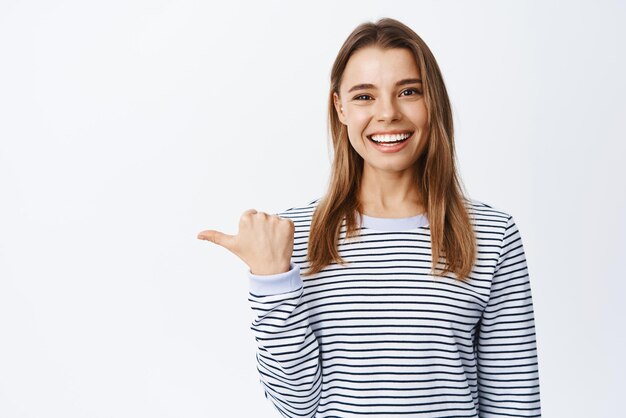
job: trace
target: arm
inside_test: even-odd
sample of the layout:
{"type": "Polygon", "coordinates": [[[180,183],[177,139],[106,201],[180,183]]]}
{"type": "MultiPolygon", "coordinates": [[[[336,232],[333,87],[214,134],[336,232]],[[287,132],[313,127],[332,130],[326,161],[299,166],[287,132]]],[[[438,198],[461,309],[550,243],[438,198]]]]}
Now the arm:
{"type": "Polygon", "coordinates": [[[260,380],[264,388],[265,395],[285,417],[314,417],[320,400],[321,390],[321,375],[322,369],[318,342],[309,324],[308,305],[302,301],[303,287],[299,266],[291,262],[289,272],[272,275],[255,275],[248,271],[250,288],[249,301],[256,316],[253,321],[251,327],[257,343],[257,358],[260,380]]]}
{"type": "Polygon", "coordinates": [[[489,300],[481,318],[476,343],[480,413],[480,418],[501,417],[541,417],[538,367],[533,308],[530,284],[525,254],[520,234],[513,218],[509,215],[504,233],[499,259],[494,272],[489,300]]]}

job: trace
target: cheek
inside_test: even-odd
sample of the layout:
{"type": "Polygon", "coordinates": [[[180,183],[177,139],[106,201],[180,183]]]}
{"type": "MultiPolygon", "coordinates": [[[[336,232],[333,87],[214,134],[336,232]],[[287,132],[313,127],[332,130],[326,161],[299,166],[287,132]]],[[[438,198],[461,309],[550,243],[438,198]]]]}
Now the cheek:
{"type": "Polygon", "coordinates": [[[367,145],[366,143],[367,139],[365,135],[363,130],[356,127],[348,131],[348,135],[349,141],[355,149],[359,150],[361,149],[365,149],[367,145]]]}
{"type": "Polygon", "coordinates": [[[355,136],[355,138],[360,136],[364,136],[364,132],[367,128],[368,120],[367,116],[358,113],[352,115],[348,122],[348,127],[351,134],[355,136]]]}
{"type": "Polygon", "coordinates": [[[363,153],[367,145],[365,144],[366,139],[364,133],[364,128],[362,125],[350,124],[348,127],[348,139],[352,147],[363,157],[363,153]]]}
{"type": "Polygon", "coordinates": [[[363,147],[360,131],[349,128],[348,131],[348,137],[349,141],[355,149],[358,149],[363,147]]]}
{"type": "Polygon", "coordinates": [[[417,126],[423,129],[426,129],[428,122],[428,115],[427,110],[425,106],[422,101],[422,105],[413,110],[411,118],[417,126]]]}
{"type": "Polygon", "coordinates": [[[367,156],[367,146],[358,134],[354,135],[350,133],[349,134],[349,143],[350,143],[349,147],[353,149],[361,158],[365,159],[367,156]]]}

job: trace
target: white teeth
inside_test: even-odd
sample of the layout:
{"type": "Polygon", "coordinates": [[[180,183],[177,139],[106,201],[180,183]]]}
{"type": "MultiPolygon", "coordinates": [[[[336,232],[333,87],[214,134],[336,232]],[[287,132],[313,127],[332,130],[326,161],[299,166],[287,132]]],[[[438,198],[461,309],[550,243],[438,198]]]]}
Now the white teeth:
{"type": "Polygon", "coordinates": [[[410,133],[403,133],[405,134],[387,135],[373,135],[369,138],[377,142],[395,142],[403,140],[407,138],[412,134],[410,133]]]}

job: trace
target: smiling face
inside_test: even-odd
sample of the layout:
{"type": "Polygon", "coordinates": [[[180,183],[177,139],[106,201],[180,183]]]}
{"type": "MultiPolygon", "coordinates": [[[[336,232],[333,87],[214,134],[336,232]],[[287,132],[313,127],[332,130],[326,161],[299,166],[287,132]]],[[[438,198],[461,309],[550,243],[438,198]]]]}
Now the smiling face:
{"type": "Polygon", "coordinates": [[[349,140],[353,148],[364,159],[364,170],[380,172],[397,172],[410,171],[419,156],[421,145],[428,135],[428,118],[419,71],[413,55],[410,50],[402,48],[382,49],[378,47],[366,47],[353,53],[346,66],[340,87],[340,96],[333,94],[335,108],[342,123],[347,126],[349,140]],[[397,145],[382,145],[381,142],[389,142],[400,141],[397,145]],[[393,135],[377,136],[384,133],[393,135]]]}

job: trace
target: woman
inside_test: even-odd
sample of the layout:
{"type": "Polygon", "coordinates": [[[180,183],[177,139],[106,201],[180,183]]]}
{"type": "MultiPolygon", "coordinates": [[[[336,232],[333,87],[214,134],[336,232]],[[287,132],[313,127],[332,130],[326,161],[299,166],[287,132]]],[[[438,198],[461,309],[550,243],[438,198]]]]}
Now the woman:
{"type": "Polygon", "coordinates": [[[451,108],[442,76],[430,50],[418,35],[397,20],[386,18],[356,27],[341,48],[332,69],[329,102],[329,120],[334,150],[330,183],[325,196],[273,215],[251,209],[243,213],[236,237],[213,230],[202,231],[198,236],[227,248],[249,265],[250,303],[257,315],[251,327],[258,345],[258,368],[265,395],[285,417],[419,416],[430,417],[540,417],[538,368],[531,291],[521,236],[511,214],[464,196],[456,171],[451,108]]]}

